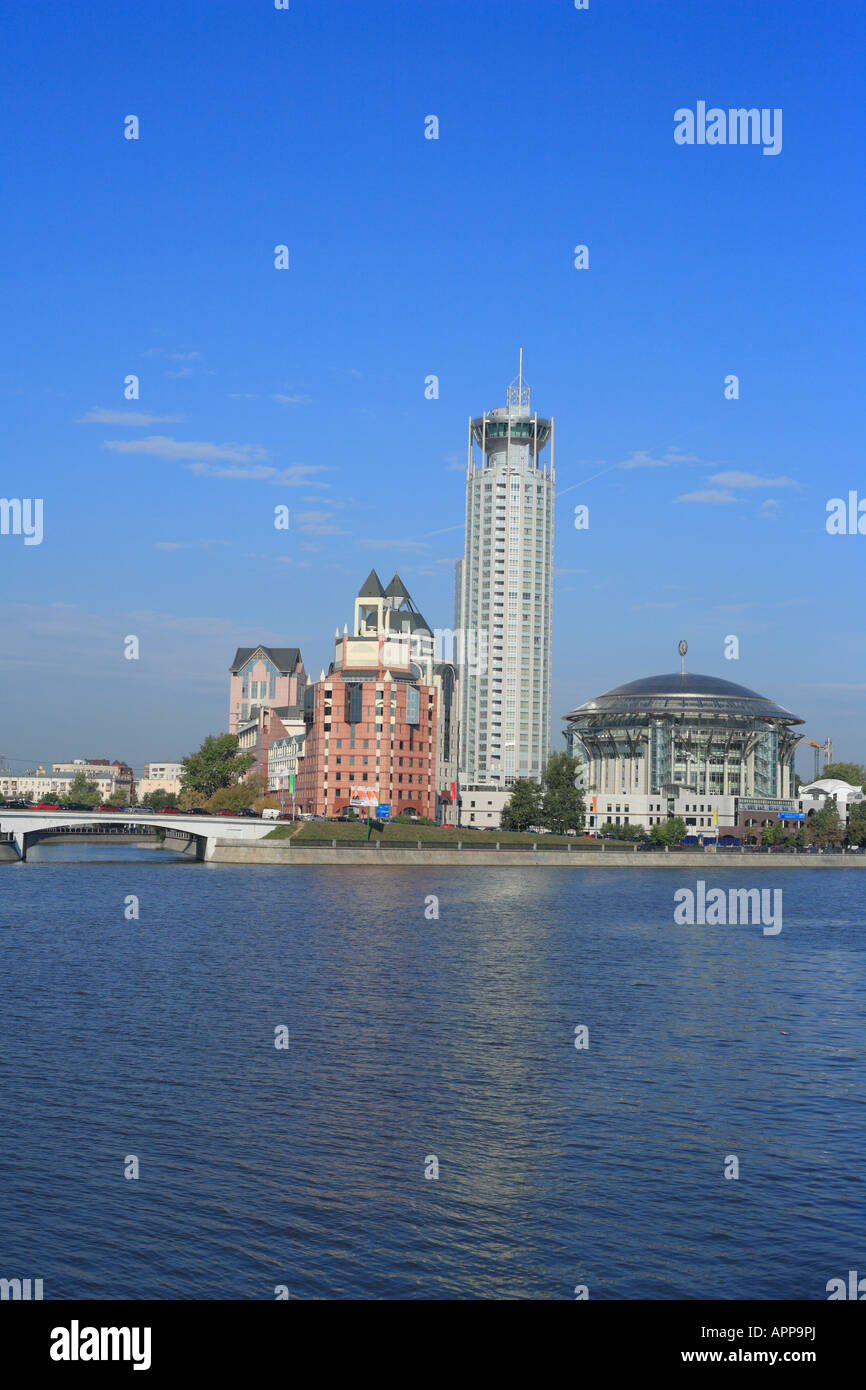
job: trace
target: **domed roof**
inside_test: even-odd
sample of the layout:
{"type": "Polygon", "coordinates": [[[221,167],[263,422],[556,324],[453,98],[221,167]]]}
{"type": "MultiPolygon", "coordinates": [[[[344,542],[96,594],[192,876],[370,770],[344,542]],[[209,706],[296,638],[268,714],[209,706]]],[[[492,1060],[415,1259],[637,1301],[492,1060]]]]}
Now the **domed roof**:
{"type": "Polygon", "coordinates": [[[857,793],[862,796],[862,788],[858,786],[839,779],[831,778],[822,778],[807,785],[801,785],[799,789],[799,795],[813,794],[816,792],[820,794],[825,793],[831,796],[841,793],[846,794],[855,793],[854,799],[858,799],[857,793]]]}
{"type": "Polygon", "coordinates": [[[569,720],[579,720],[596,715],[617,715],[629,717],[697,714],[748,717],[790,724],[800,724],[804,722],[783,707],[752,690],[722,678],[698,674],[676,672],[639,679],[615,688],[578,707],[565,717],[569,720]]]}

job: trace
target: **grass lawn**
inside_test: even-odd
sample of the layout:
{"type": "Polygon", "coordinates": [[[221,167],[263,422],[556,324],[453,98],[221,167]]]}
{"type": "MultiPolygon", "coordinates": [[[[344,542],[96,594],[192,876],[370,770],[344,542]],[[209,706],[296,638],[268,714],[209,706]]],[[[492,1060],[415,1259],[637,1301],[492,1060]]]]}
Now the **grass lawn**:
{"type": "MultiPolygon", "coordinates": [[[[541,836],[499,830],[489,831],[467,828],[451,830],[433,826],[398,823],[386,823],[382,831],[372,830],[370,838],[385,845],[391,844],[416,846],[417,842],[456,845],[459,840],[460,844],[494,848],[497,842],[503,845],[515,843],[525,847],[535,842],[545,846],[600,847],[598,841],[587,841],[575,836],[558,836],[552,834],[541,836]]],[[[339,843],[367,841],[367,822],[339,822],[305,821],[278,825],[263,840],[291,838],[305,844],[330,844],[333,839],[339,843]]],[[[610,841],[610,848],[620,848],[619,843],[610,841]]]]}

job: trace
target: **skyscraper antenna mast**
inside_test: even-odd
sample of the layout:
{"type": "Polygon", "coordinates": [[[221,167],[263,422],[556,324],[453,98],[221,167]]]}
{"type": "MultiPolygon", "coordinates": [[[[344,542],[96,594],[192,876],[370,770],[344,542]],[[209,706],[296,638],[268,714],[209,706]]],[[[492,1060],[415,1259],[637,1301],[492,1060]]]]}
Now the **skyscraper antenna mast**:
{"type": "Polygon", "coordinates": [[[522,375],[523,353],[523,348],[521,347],[519,351],[519,393],[518,400],[522,405],[522,375]]]}

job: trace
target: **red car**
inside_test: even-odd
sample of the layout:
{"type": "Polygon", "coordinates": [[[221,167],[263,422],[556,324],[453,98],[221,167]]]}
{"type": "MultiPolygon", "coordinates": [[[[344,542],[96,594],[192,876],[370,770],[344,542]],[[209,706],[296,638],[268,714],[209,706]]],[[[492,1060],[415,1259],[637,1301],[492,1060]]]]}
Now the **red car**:
{"type": "Polygon", "coordinates": [[[158,812],[160,814],[180,814],[179,808],[173,807],[161,807],[158,812]]]}
{"type": "Polygon", "coordinates": [[[60,805],[55,803],[36,803],[32,805],[31,809],[48,810],[57,811],[61,810],[60,805]]]}
{"type": "Polygon", "coordinates": [[[117,812],[124,809],[124,808],[106,804],[100,804],[95,807],[97,812],[117,812]]]}
{"type": "Polygon", "coordinates": [[[222,809],[215,812],[216,816],[223,816],[234,817],[238,814],[234,811],[226,809],[222,809]]]}

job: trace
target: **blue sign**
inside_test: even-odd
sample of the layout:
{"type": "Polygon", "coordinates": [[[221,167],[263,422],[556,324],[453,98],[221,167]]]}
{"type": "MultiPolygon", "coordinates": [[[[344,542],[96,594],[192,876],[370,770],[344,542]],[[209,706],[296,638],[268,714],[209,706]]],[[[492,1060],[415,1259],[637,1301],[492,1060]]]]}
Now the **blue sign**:
{"type": "Polygon", "coordinates": [[[375,809],[375,818],[386,820],[390,818],[390,804],[384,804],[380,803],[375,809]]]}
{"type": "Polygon", "coordinates": [[[805,814],[801,812],[778,812],[778,819],[783,820],[805,820],[806,818],[805,814]]]}

